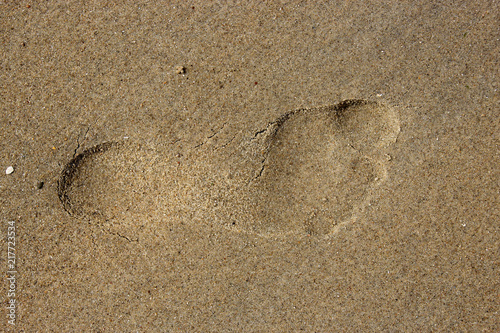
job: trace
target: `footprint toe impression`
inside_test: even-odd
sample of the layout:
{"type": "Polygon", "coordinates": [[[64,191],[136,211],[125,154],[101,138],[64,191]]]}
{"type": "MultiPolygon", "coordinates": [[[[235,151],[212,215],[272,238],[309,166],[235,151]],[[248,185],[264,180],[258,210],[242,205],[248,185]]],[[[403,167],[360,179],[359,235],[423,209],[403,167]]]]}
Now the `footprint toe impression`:
{"type": "Polygon", "coordinates": [[[328,235],[336,231],[339,225],[351,221],[367,200],[372,189],[385,179],[387,170],[385,155],[389,146],[395,141],[400,128],[395,111],[379,103],[356,100],[348,100],[337,105],[289,112],[249,139],[229,145],[223,150],[212,147],[207,143],[202,150],[184,151],[190,161],[180,168],[178,162],[167,154],[133,143],[106,143],[93,147],[74,157],[65,167],[59,181],[58,194],[66,211],[72,216],[102,227],[114,234],[133,240],[146,223],[161,222],[154,226],[161,226],[166,216],[202,216],[198,220],[214,222],[233,230],[255,233],[264,236],[276,236],[293,234],[328,235]]]}
{"type": "Polygon", "coordinates": [[[256,210],[256,222],[246,227],[262,235],[276,235],[294,233],[325,235],[332,233],[337,226],[352,219],[354,213],[362,207],[368,196],[371,189],[386,177],[386,169],[383,157],[386,148],[395,141],[399,128],[396,114],[389,108],[378,103],[355,100],[349,100],[334,106],[294,111],[287,114],[271,125],[266,134],[267,149],[262,171],[251,184],[256,210]]]}

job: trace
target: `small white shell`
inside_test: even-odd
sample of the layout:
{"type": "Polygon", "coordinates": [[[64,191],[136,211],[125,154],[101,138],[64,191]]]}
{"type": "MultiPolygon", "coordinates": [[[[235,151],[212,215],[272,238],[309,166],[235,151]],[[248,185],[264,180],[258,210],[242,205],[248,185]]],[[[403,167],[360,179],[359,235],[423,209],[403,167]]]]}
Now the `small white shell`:
{"type": "Polygon", "coordinates": [[[5,172],[7,175],[12,174],[14,172],[14,168],[11,166],[7,167],[7,168],[5,172]]]}

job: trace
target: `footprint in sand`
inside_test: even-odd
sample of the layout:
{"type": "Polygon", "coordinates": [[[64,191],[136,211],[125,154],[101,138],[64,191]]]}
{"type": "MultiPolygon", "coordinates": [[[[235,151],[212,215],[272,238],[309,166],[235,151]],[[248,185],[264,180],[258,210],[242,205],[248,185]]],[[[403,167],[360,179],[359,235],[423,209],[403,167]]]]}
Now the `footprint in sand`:
{"type": "Polygon", "coordinates": [[[67,164],[59,181],[58,193],[65,209],[70,215],[101,226],[110,232],[132,240],[149,223],[156,223],[155,229],[162,225],[161,221],[178,215],[212,224],[216,223],[233,230],[255,233],[264,236],[274,236],[298,234],[330,235],[342,224],[353,220],[356,213],[362,209],[372,190],[387,177],[387,148],[394,143],[399,132],[399,123],[395,112],[383,104],[358,100],[348,100],[337,105],[289,112],[250,138],[224,144],[224,151],[208,142],[176,154],[174,147],[171,153],[163,152],[134,143],[105,143],[89,149],[78,155],[67,164]]]}

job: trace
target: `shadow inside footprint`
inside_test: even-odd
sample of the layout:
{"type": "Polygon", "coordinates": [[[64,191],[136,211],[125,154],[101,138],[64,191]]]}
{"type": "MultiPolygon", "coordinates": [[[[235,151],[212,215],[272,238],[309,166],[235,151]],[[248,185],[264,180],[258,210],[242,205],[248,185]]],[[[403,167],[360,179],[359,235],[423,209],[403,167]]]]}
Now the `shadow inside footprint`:
{"type": "Polygon", "coordinates": [[[137,231],[144,227],[145,221],[149,218],[156,218],[159,212],[165,213],[168,209],[162,211],[161,207],[165,207],[165,201],[176,202],[166,194],[173,181],[172,177],[166,175],[169,171],[169,164],[152,149],[136,144],[125,142],[107,142],[86,150],[71,160],[66,166],[59,181],[58,192],[59,197],[65,209],[71,216],[87,220],[92,223],[103,227],[110,232],[131,240],[137,239],[137,231]]]}

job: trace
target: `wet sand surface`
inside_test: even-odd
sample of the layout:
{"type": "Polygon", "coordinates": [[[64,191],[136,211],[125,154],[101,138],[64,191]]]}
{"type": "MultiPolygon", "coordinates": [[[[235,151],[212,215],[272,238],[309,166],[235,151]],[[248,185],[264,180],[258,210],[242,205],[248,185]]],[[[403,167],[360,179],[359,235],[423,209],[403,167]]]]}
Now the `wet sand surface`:
{"type": "Polygon", "coordinates": [[[1,330],[9,331],[156,332],[229,332],[444,331],[499,332],[499,161],[499,3],[492,1],[441,3],[428,1],[307,3],[301,1],[239,4],[198,2],[161,4],[137,2],[0,3],[1,116],[0,167],[13,173],[0,175],[2,238],[1,330]],[[8,268],[8,226],[15,226],[15,266],[8,268]],[[15,299],[15,325],[9,324],[10,300],[15,299]],[[15,296],[9,295],[10,277],[15,276],[15,296]]]}

